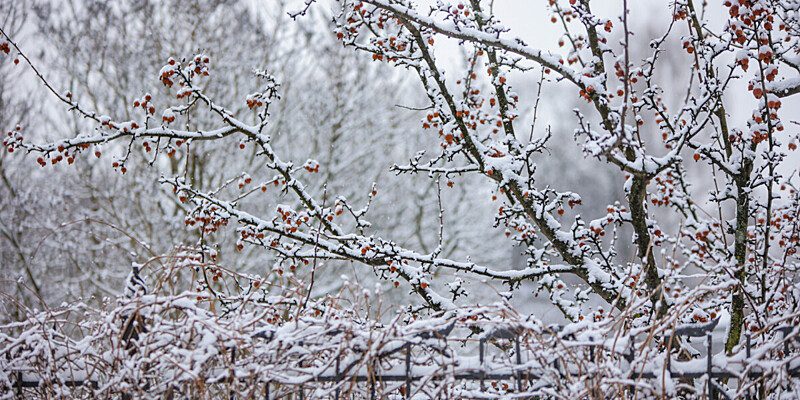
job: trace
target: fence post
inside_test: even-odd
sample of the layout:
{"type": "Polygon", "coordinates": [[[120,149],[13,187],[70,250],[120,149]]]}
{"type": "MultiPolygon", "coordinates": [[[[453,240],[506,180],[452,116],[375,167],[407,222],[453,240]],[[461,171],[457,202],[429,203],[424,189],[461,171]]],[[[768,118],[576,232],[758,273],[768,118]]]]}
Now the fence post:
{"type": "Polygon", "coordinates": [[[16,391],[17,397],[21,399],[23,394],[23,375],[22,371],[17,371],[16,376],[17,374],[17,378],[16,383],[17,389],[16,391]]]}
{"type": "Polygon", "coordinates": [[[337,353],[337,355],[335,365],[335,378],[334,382],[335,386],[335,400],[339,400],[340,396],[340,389],[339,384],[341,383],[340,368],[340,363],[341,353],[337,353]]]}
{"type": "Polygon", "coordinates": [[[707,341],[707,373],[708,379],[707,384],[708,398],[712,400],[716,400],[716,392],[712,381],[713,353],[713,345],[712,334],[708,333],[706,337],[707,341]]]}
{"type": "Polygon", "coordinates": [[[406,389],[405,396],[406,399],[410,399],[411,389],[411,380],[410,376],[411,368],[411,344],[406,342],[405,348],[406,346],[405,363],[406,361],[405,376],[406,389]]]}
{"type": "Polygon", "coordinates": [[[746,357],[748,360],[751,356],[751,335],[752,334],[749,333],[745,334],[746,344],[746,357]]]}
{"type": "MultiPolygon", "coordinates": [[[[744,365],[745,371],[748,371],[744,378],[749,380],[752,371],[748,370],[749,362],[751,355],[751,336],[750,332],[745,334],[746,344],[746,357],[744,365]]],[[[753,398],[750,396],[751,391],[749,387],[747,390],[747,399],[753,398]]]]}
{"type": "Polygon", "coordinates": [[[667,374],[668,373],[671,377],[671,358],[672,342],[676,340],[674,335],[669,335],[671,336],[666,337],[664,342],[665,346],[666,354],[666,362],[665,360],[667,374]]]}
{"type": "Polygon", "coordinates": [[[484,351],[485,339],[481,338],[479,341],[479,355],[480,369],[481,367],[480,374],[480,387],[481,391],[485,391],[485,385],[484,380],[485,376],[484,357],[484,351]]]}
{"type": "MultiPolygon", "coordinates": [[[[783,329],[782,331],[783,345],[783,358],[786,359],[788,358],[789,350],[789,344],[787,340],[787,337],[789,329],[783,329]]],[[[785,362],[785,367],[787,374],[787,376],[790,372],[790,367],[788,361],[786,364],[785,362]]]]}
{"type": "Polygon", "coordinates": [[[629,333],[628,353],[622,356],[629,362],[629,369],[633,370],[633,362],[635,358],[635,334],[631,333],[630,335],[629,333]]]}
{"type": "Polygon", "coordinates": [[[229,379],[229,385],[230,383],[229,392],[229,399],[234,400],[235,396],[235,391],[233,386],[235,381],[235,371],[236,351],[236,347],[231,347],[231,354],[230,358],[231,366],[231,375],[229,379]]]}
{"type": "MultiPolygon", "coordinates": [[[[595,350],[594,337],[590,335],[589,338],[590,343],[589,346],[590,363],[593,364],[595,363],[595,350]]],[[[588,378],[589,386],[590,387],[594,388],[594,381],[593,377],[589,376],[588,378]]],[[[594,392],[594,390],[591,391],[594,392]]]]}
{"type": "Polygon", "coordinates": [[[269,379],[265,384],[265,400],[270,400],[270,384],[269,379]]]}
{"type": "Polygon", "coordinates": [[[629,349],[628,359],[629,363],[632,363],[635,358],[635,334],[630,334],[629,337],[629,349]]]}
{"type": "Polygon", "coordinates": [[[789,347],[788,343],[786,339],[787,335],[787,329],[784,329],[780,332],[782,332],[782,335],[784,347],[784,356],[785,358],[788,353],[789,349],[789,347]]]}
{"type": "MultiPolygon", "coordinates": [[[[516,361],[518,366],[521,366],[522,362],[520,340],[518,333],[515,338],[516,361]]],[[[521,393],[523,390],[522,373],[519,368],[516,373],[517,382],[518,390],[521,393]]]]}

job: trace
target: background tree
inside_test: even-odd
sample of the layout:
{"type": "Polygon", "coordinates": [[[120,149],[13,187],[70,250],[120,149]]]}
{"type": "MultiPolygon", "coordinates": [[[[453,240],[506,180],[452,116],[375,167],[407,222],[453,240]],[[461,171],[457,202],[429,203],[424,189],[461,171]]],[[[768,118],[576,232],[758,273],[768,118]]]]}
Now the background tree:
{"type": "MultiPolygon", "coordinates": [[[[330,34],[324,15],[292,24],[283,1],[257,10],[241,2],[212,0],[192,2],[67,2],[62,4],[39,2],[33,7],[22,5],[18,8],[32,15],[27,22],[28,35],[42,43],[40,56],[49,76],[64,83],[69,93],[94,109],[130,120],[140,111],[146,95],[155,106],[169,102],[170,90],[153,87],[159,64],[174,54],[187,54],[200,50],[219,60],[221,75],[210,78],[208,89],[243,113],[251,111],[241,100],[250,93],[250,81],[241,78],[255,68],[267,67],[281,79],[281,102],[275,104],[269,129],[274,145],[294,160],[318,159],[328,167],[307,178],[318,188],[314,195],[329,193],[331,205],[339,195],[357,203],[367,201],[373,181],[380,187],[395,175],[388,167],[420,148],[435,146],[435,142],[405,134],[418,111],[398,106],[417,96],[391,71],[341,48],[330,34]],[[352,152],[363,143],[374,143],[347,158],[337,158],[337,154],[352,152]],[[242,27],[233,35],[221,33],[233,25],[242,27]],[[386,115],[379,125],[372,117],[376,115],[386,115]]],[[[248,248],[234,252],[237,233],[229,230],[205,236],[185,224],[184,207],[157,180],[162,174],[185,177],[199,188],[216,188],[241,172],[259,173],[260,165],[254,150],[243,155],[238,145],[198,142],[181,152],[174,146],[154,151],[152,143],[144,147],[112,144],[60,174],[56,182],[35,169],[15,168],[7,187],[26,196],[25,202],[5,210],[19,214],[8,219],[5,226],[18,228],[18,250],[10,239],[2,243],[14,260],[3,273],[10,281],[22,276],[35,293],[18,293],[25,304],[58,304],[70,298],[117,295],[132,264],[141,264],[155,255],[170,253],[174,246],[201,242],[217,249],[220,261],[241,265],[243,271],[261,273],[272,270],[274,256],[248,248]],[[129,156],[124,171],[109,169],[108,156],[122,152],[129,156]],[[169,157],[153,157],[156,152],[169,157]]],[[[439,218],[435,184],[426,180],[395,179],[400,190],[387,192],[376,200],[372,227],[414,245],[427,246],[435,239],[439,218]]],[[[45,95],[42,100],[48,137],[76,135],[92,126],[54,106],[45,95]]],[[[465,225],[449,232],[443,253],[463,252],[462,247],[483,246],[487,257],[501,258],[507,255],[483,241],[465,225]]],[[[376,277],[356,273],[349,263],[334,263],[317,274],[328,284],[318,286],[319,295],[338,290],[342,275],[357,277],[366,285],[376,277]]],[[[464,185],[444,192],[444,200],[458,205],[452,213],[476,203],[464,185]]],[[[268,190],[269,201],[243,202],[264,213],[276,202],[298,203],[280,190],[268,190]]],[[[209,114],[190,109],[176,122],[189,129],[210,124],[209,114]]],[[[12,76],[23,71],[19,65],[3,63],[12,76]]],[[[14,18],[21,27],[27,20],[14,18]]]]}

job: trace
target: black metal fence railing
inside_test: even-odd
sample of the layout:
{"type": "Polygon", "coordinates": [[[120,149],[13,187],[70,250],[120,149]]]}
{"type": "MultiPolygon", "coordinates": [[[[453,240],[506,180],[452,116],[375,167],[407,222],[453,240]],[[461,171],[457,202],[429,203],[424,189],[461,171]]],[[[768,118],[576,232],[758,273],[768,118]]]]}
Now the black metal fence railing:
{"type": "MultiPolygon", "coordinates": [[[[482,391],[486,386],[486,381],[496,381],[510,382],[520,393],[535,380],[542,377],[542,373],[523,364],[522,339],[523,333],[508,329],[499,329],[480,338],[478,342],[478,358],[480,366],[474,370],[465,372],[430,374],[422,375],[414,372],[413,349],[421,344],[406,343],[400,351],[404,352],[402,373],[393,372],[364,374],[360,373],[348,374],[341,372],[341,360],[337,357],[332,371],[311,376],[299,383],[291,383],[266,380],[259,383],[264,386],[262,391],[264,399],[275,399],[273,388],[295,387],[291,391],[298,399],[305,399],[307,387],[317,384],[328,384],[347,381],[353,383],[367,385],[368,398],[375,399],[377,395],[376,384],[402,383],[402,398],[410,398],[416,382],[447,379],[472,382],[482,391]],[[507,370],[498,372],[485,366],[487,344],[496,340],[509,341],[516,365],[507,370]]],[[[751,335],[745,334],[743,366],[738,371],[717,367],[713,363],[714,350],[712,333],[717,321],[705,325],[680,327],[664,338],[668,348],[675,338],[705,338],[706,345],[703,370],[689,370],[673,369],[672,356],[666,357],[665,371],[632,371],[629,376],[631,382],[657,379],[667,373],[672,379],[706,379],[705,396],[709,399],[729,398],[721,382],[731,380],[751,379],[757,381],[776,372],[759,367],[751,367],[746,364],[751,357],[751,335]]],[[[13,385],[19,398],[23,398],[26,389],[31,390],[41,387],[43,382],[36,379],[27,379],[22,371],[16,371],[13,385]]],[[[791,327],[780,327],[775,330],[783,335],[783,357],[790,358],[791,342],[800,341],[799,336],[788,337],[795,329],[791,327]]],[[[69,387],[87,386],[95,389],[102,383],[95,380],[64,380],[58,384],[69,387]]],[[[585,348],[590,359],[594,359],[596,351],[603,346],[590,340],[574,345],[585,348]]],[[[617,355],[631,363],[636,356],[634,337],[629,337],[626,353],[617,355]]],[[[792,359],[784,363],[785,374],[791,377],[800,377],[800,365],[792,367],[792,359]]],[[[567,366],[557,364],[553,366],[562,378],[577,374],[567,366]]],[[[236,365],[237,348],[230,348],[230,365],[236,365]]],[[[332,398],[339,400],[343,395],[341,389],[336,385],[332,398]]],[[[439,339],[447,341],[450,331],[425,335],[439,335],[439,339]]],[[[228,396],[232,399],[237,398],[237,393],[231,392],[228,396]]],[[[123,399],[132,398],[123,394],[123,399]]],[[[226,381],[233,379],[231,374],[226,381]]]]}

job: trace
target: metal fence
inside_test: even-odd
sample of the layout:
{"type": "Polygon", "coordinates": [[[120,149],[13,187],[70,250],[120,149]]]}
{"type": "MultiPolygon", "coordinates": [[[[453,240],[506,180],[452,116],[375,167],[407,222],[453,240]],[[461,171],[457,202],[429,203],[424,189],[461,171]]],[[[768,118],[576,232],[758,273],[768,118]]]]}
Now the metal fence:
{"type": "MultiPolygon", "coordinates": [[[[400,349],[404,354],[404,370],[403,374],[393,373],[347,374],[341,372],[341,360],[337,357],[333,371],[309,377],[301,383],[289,384],[285,382],[262,381],[263,389],[259,391],[265,399],[276,399],[275,388],[293,387],[290,391],[295,398],[303,400],[307,397],[308,385],[347,382],[364,385],[370,400],[378,398],[376,385],[394,382],[401,383],[403,398],[410,398],[416,381],[449,379],[472,382],[483,391],[487,381],[512,383],[520,393],[535,380],[542,377],[543,372],[523,367],[521,344],[523,333],[509,329],[499,329],[481,337],[478,341],[478,357],[481,365],[477,370],[464,373],[424,375],[413,374],[412,350],[421,344],[407,343],[400,349]],[[505,372],[493,371],[485,366],[486,346],[497,341],[508,341],[507,349],[512,351],[517,367],[505,372]]],[[[706,379],[705,396],[710,399],[729,398],[722,385],[722,381],[749,379],[758,380],[776,373],[774,370],[766,370],[759,367],[749,368],[745,365],[742,373],[714,366],[712,360],[714,353],[712,332],[718,320],[705,325],[680,327],[664,338],[664,343],[672,343],[674,338],[706,338],[705,370],[685,371],[672,369],[672,356],[666,357],[666,371],[631,372],[629,379],[636,381],[658,379],[663,372],[675,379],[706,379]]],[[[798,336],[788,337],[793,331],[793,327],[780,327],[775,329],[783,336],[783,365],[786,375],[800,378],[800,366],[791,367],[790,351],[792,342],[800,341],[798,336]]],[[[19,399],[25,396],[25,391],[40,387],[43,382],[24,378],[23,373],[18,371],[13,386],[19,399]]],[[[88,386],[96,389],[101,383],[93,380],[66,380],[58,383],[63,386],[72,387],[88,386]]],[[[627,352],[617,355],[631,363],[637,355],[635,337],[631,336],[628,341],[627,352]]],[[[587,351],[590,359],[595,360],[595,353],[603,345],[590,341],[575,345],[587,351]]],[[[571,369],[555,360],[553,367],[562,378],[576,375],[571,369]]],[[[446,341],[456,340],[448,338],[450,330],[428,333],[428,338],[434,337],[446,341]]],[[[751,335],[745,334],[745,363],[751,356],[751,335]]],[[[237,349],[231,347],[229,352],[231,365],[236,365],[237,349]]],[[[337,400],[346,397],[337,386],[332,397],[337,400]]],[[[236,399],[238,394],[232,391],[228,395],[231,400],[236,399]]],[[[130,395],[123,395],[122,399],[131,399],[130,395]]]]}

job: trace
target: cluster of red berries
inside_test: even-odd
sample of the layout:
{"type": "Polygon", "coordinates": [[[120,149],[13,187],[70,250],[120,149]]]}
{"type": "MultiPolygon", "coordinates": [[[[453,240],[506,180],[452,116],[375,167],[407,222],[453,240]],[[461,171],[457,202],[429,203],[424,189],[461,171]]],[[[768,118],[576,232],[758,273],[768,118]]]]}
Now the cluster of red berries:
{"type": "Polygon", "coordinates": [[[508,228],[510,228],[506,230],[506,237],[510,237],[512,233],[509,229],[512,229],[516,232],[517,237],[522,240],[525,241],[529,239],[536,238],[536,234],[535,227],[524,218],[516,218],[514,219],[510,219],[507,224],[508,228]]]}
{"type": "Polygon", "coordinates": [[[398,41],[396,36],[390,36],[388,39],[388,48],[386,42],[384,38],[376,39],[375,43],[378,47],[395,51],[405,51],[407,47],[407,43],[399,42],[398,41]]]}
{"type": "Polygon", "coordinates": [[[175,97],[177,98],[175,99],[182,99],[186,97],[189,97],[193,92],[192,88],[183,86],[176,93],[175,97]]]}
{"type": "Polygon", "coordinates": [[[596,225],[590,225],[589,229],[593,235],[597,236],[605,236],[605,232],[603,224],[600,224],[596,225]]]}
{"type": "MultiPolygon", "coordinates": [[[[57,148],[58,154],[54,157],[50,157],[50,161],[52,165],[54,165],[66,159],[67,163],[71,165],[75,160],[75,153],[71,152],[63,145],[59,145],[57,148]]],[[[44,157],[41,156],[37,158],[37,162],[40,166],[44,167],[46,165],[46,161],[44,157]]],[[[78,147],[84,149],[89,147],[89,144],[83,144],[78,147]]]]}
{"type": "Polygon", "coordinates": [[[635,288],[638,282],[639,282],[640,276],[639,274],[634,274],[630,276],[628,281],[627,286],[631,288],[635,288]]]}
{"type": "Polygon", "coordinates": [[[304,164],[303,168],[307,171],[311,173],[318,173],[319,171],[320,166],[318,162],[314,160],[309,160],[304,164]]]}
{"type": "Polygon", "coordinates": [[[249,109],[256,109],[265,105],[263,101],[260,93],[256,93],[258,94],[252,94],[247,96],[246,99],[246,103],[249,109]]]}
{"type": "MultiPolygon", "coordinates": [[[[671,198],[674,194],[676,187],[674,178],[670,175],[665,176],[667,177],[657,176],[654,178],[657,188],[652,194],[651,203],[656,206],[667,206],[671,204],[671,198]]],[[[699,154],[695,152],[694,159],[699,159],[699,154]]]]}
{"type": "Polygon", "coordinates": [[[265,238],[265,233],[261,231],[257,231],[252,227],[248,226],[241,229],[240,228],[240,233],[241,239],[246,240],[244,239],[255,238],[261,240],[265,238]]]}
{"type": "Polygon", "coordinates": [[[674,21],[685,20],[688,15],[687,9],[683,6],[680,6],[677,10],[673,15],[673,19],[674,21]]]}
{"type": "Polygon", "coordinates": [[[693,313],[692,318],[692,320],[696,322],[703,323],[704,323],[708,322],[709,318],[713,320],[714,319],[716,319],[717,315],[717,311],[711,311],[710,313],[706,313],[706,312],[701,310],[697,310],[693,313]]]}
{"type": "Polygon", "coordinates": [[[463,3],[459,3],[458,5],[454,7],[450,6],[450,13],[455,16],[462,14],[466,17],[468,17],[471,13],[470,9],[466,8],[464,4],[463,3]]]}
{"type": "Polygon", "coordinates": [[[175,121],[176,117],[174,113],[171,109],[166,109],[162,114],[162,122],[167,124],[171,123],[175,121]]]}
{"type": "Polygon", "coordinates": [[[21,126],[17,125],[14,130],[8,131],[6,136],[3,140],[3,145],[9,153],[13,153],[16,148],[20,146],[23,140],[22,130],[21,126]]]}
{"type": "Polygon", "coordinates": [[[247,174],[245,174],[239,179],[238,184],[239,189],[243,189],[246,185],[248,185],[252,182],[252,178],[247,174]]]}
{"type": "MultiPolygon", "coordinates": [[[[168,87],[172,87],[174,83],[174,76],[180,72],[180,65],[174,58],[170,57],[167,62],[167,64],[163,66],[159,73],[159,78],[164,85],[168,87]]],[[[208,65],[210,61],[209,57],[201,54],[195,56],[193,60],[189,65],[189,70],[188,72],[190,76],[208,76],[209,72],[208,65]]],[[[179,98],[187,96],[187,93],[179,93],[179,98]]]]}
{"type": "Polygon", "coordinates": [[[129,122],[125,122],[118,124],[109,124],[110,126],[111,127],[119,130],[126,133],[131,132],[134,130],[138,129],[140,127],[136,121],[127,121],[129,122]]]}
{"type": "MultiPolygon", "coordinates": [[[[192,227],[196,226],[205,233],[212,233],[217,231],[221,227],[227,225],[229,219],[220,217],[219,212],[219,208],[215,205],[210,205],[207,207],[199,207],[192,212],[193,213],[185,218],[185,224],[192,227]]],[[[179,200],[183,203],[187,200],[182,195],[179,200]]]]}
{"type": "Polygon", "coordinates": [[[122,174],[124,174],[127,172],[127,168],[125,166],[122,162],[115,161],[113,162],[112,163],[112,167],[115,169],[119,169],[122,174]]]}
{"type": "Polygon", "coordinates": [[[214,272],[211,278],[213,282],[218,282],[223,276],[223,274],[221,270],[217,269],[217,270],[211,272],[214,272]]]}
{"type": "Polygon", "coordinates": [[[210,59],[208,56],[201,54],[194,56],[193,63],[189,65],[191,70],[194,74],[204,76],[208,76],[209,74],[208,64],[210,63],[210,59]]]}
{"type": "MultiPolygon", "coordinates": [[[[360,14],[361,19],[366,19],[368,12],[365,7],[363,2],[358,2],[360,3],[355,4],[353,8],[354,11],[360,14]]],[[[384,26],[384,23],[388,20],[389,16],[386,12],[379,12],[378,27],[382,30],[384,26]]],[[[368,14],[373,14],[371,12],[368,14]]]]}
{"type": "Polygon", "coordinates": [[[580,205],[582,204],[582,200],[580,199],[572,199],[568,200],[568,205],[570,208],[574,208],[576,205],[580,205]]]}
{"type": "Polygon", "coordinates": [[[422,125],[424,129],[428,129],[432,126],[434,127],[438,127],[440,122],[443,122],[440,118],[440,113],[438,112],[434,112],[426,115],[426,122],[422,125]]]}
{"type": "MultiPolygon", "coordinates": [[[[564,10],[561,11],[564,18],[567,23],[571,22],[574,14],[573,10],[564,10]]],[[[556,0],[548,0],[549,6],[554,7],[556,4],[556,0]]],[[[558,22],[556,15],[552,15],[550,21],[554,23],[558,22]]],[[[571,6],[576,6],[576,0],[570,0],[569,2],[571,6]]]]}
{"type": "Polygon", "coordinates": [[[99,121],[102,127],[105,127],[109,129],[116,129],[117,125],[112,121],[110,117],[104,115],[104,116],[99,117],[99,121]]]}
{"type": "Polygon", "coordinates": [[[133,105],[134,109],[140,107],[147,113],[151,115],[155,113],[156,109],[151,103],[152,97],[148,92],[144,97],[140,99],[134,100],[133,105]]]}
{"type": "Polygon", "coordinates": [[[282,220],[285,225],[284,230],[287,233],[293,233],[297,232],[299,226],[303,224],[308,222],[309,218],[305,213],[298,213],[293,210],[285,210],[280,205],[277,209],[278,214],[280,215],[282,220]]]}
{"type": "MultiPolygon", "coordinates": [[[[11,48],[8,42],[2,42],[4,43],[0,43],[0,52],[5,53],[6,55],[10,53],[11,48]]],[[[20,63],[19,58],[15,58],[12,62],[16,65],[20,63]]]]}
{"type": "Polygon", "coordinates": [[[168,87],[172,87],[174,83],[172,80],[177,71],[177,63],[173,58],[169,58],[168,64],[163,67],[162,68],[159,74],[159,78],[164,85],[168,87]]]}
{"type": "MultiPolygon", "coordinates": [[[[606,317],[605,312],[604,314],[604,309],[600,308],[600,309],[593,313],[592,317],[595,322],[599,322],[606,318],[611,318],[611,314],[610,314],[606,317]]],[[[579,320],[582,320],[583,318],[582,314],[579,318],[579,320]]]]}

